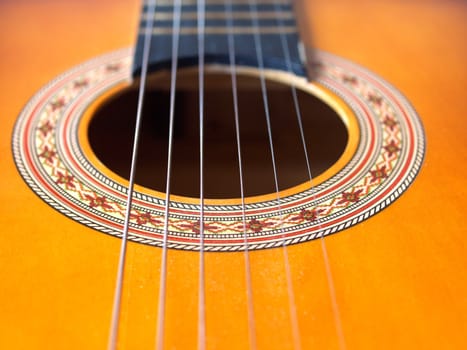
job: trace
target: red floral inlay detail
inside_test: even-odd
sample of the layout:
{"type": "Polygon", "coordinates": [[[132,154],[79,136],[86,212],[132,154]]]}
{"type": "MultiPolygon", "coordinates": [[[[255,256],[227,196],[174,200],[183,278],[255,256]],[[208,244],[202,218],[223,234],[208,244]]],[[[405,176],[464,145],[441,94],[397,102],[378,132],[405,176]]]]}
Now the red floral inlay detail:
{"type": "Polygon", "coordinates": [[[395,126],[399,123],[398,122],[392,118],[388,116],[385,116],[385,118],[383,122],[383,124],[387,126],[391,131],[393,131],[395,126]]]}
{"type": "Polygon", "coordinates": [[[38,129],[43,135],[44,137],[48,135],[49,132],[53,130],[53,126],[51,125],[49,121],[45,122],[47,123],[41,125],[38,129]]]}
{"type": "MultiPolygon", "coordinates": [[[[199,235],[201,226],[200,224],[200,220],[187,224],[183,224],[181,225],[182,227],[190,230],[195,233],[198,233],[199,235]]],[[[211,225],[205,222],[203,224],[204,231],[217,228],[213,225],[211,225]]]]}
{"type": "Polygon", "coordinates": [[[47,162],[52,163],[53,163],[54,157],[56,156],[56,152],[48,148],[50,147],[46,146],[45,145],[43,152],[39,154],[39,158],[40,157],[44,158],[47,162]]]}
{"type": "Polygon", "coordinates": [[[162,223],[162,221],[160,220],[155,219],[153,215],[147,212],[141,212],[143,213],[130,214],[131,219],[135,220],[138,225],[143,225],[150,224],[154,226],[158,225],[162,223]]]}
{"type": "Polygon", "coordinates": [[[294,219],[298,220],[315,221],[322,212],[324,212],[324,210],[322,209],[315,209],[309,210],[303,209],[298,216],[294,217],[294,219]]]}
{"type": "Polygon", "coordinates": [[[372,183],[381,179],[387,178],[386,167],[386,166],[381,167],[383,168],[378,168],[375,170],[370,171],[372,177],[371,181],[372,183]]]}
{"type": "Polygon", "coordinates": [[[347,75],[343,75],[342,77],[342,81],[345,83],[355,85],[357,84],[357,78],[354,76],[347,75]]]}
{"type": "Polygon", "coordinates": [[[58,179],[54,182],[57,184],[62,184],[66,186],[67,187],[76,188],[74,181],[74,176],[70,175],[66,175],[61,173],[62,172],[57,172],[58,179]]]}
{"type": "Polygon", "coordinates": [[[113,208],[108,203],[106,198],[103,196],[98,196],[96,195],[95,197],[85,194],[85,198],[89,201],[89,205],[91,208],[100,207],[104,209],[105,210],[110,210],[113,208]]]}
{"type": "Polygon", "coordinates": [[[251,219],[247,224],[247,229],[248,229],[256,233],[257,233],[261,232],[263,228],[270,226],[270,224],[264,221],[262,221],[262,222],[256,219],[251,219]]]}
{"type": "Polygon", "coordinates": [[[361,188],[360,190],[359,190],[355,192],[343,192],[342,195],[342,199],[337,203],[340,204],[346,204],[358,202],[363,191],[361,188]]]}
{"type": "Polygon", "coordinates": [[[74,88],[82,88],[88,86],[89,83],[87,79],[83,79],[79,80],[75,80],[73,84],[74,88]]]}
{"type": "Polygon", "coordinates": [[[64,98],[61,98],[51,103],[51,105],[52,111],[56,111],[58,109],[63,108],[61,107],[65,106],[65,102],[64,98]]]}
{"type": "Polygon", "coordinates": [[[388,154],[389,157],[392,157],[393,154],[398,152],[400,149],[393,139],[390,143],[385,146],[384,147],[384,148],[388,154]]]}
{"type": "Polygon", "coordinates": [[[116,72],[120,70],[120,64],[109,64],[106,66],[106,70],[109,72],[116,72]]]}
{"type": "Polygon", "coordinates": [[[382,99],[381,97],[376,95],[377,94],[370,93],[368,96],[368,101],[379,106],[382,104],[382,99]]]}

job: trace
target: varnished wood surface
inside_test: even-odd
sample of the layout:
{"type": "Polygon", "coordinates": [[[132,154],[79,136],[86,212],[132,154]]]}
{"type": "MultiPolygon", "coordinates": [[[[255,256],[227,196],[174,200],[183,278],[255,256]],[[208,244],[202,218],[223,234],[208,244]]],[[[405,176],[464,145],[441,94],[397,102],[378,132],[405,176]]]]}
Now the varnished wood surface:
{"type": "MultiPolygon", "coordinates": [[[[378,73],[396,86],[408,97],[423,119],[428,143],[425,163],[415,183],[396,203],[364,223],[326,239],[347,349],[415,348],[428,349],[461,349],[466,347],[467,313],[465,266],[465,186],[467,83],[466,59],[467,5],[461,1],[319,1],[307,6],[313,29],[313,42],[320,48],[351,59],[378,73]]],[[[85,228],[54,211],[27,188],[15,169],[10,150],[12,126],[23,105],[45,83],[67,69],[89,58],[134,43],[139,3],[131,0],[77,1],[48,1],[0,0],[0,121],[0,209],[0,349],[100,349],[106,346],[119,244],[118,240],[85,228]]],[[[207,349],[248,348],[243,254],[207,254],[206,259],[207,349]]],[[[295,292],[303,349],[336,349],[338,345],[320,242],[314,241],[288,248],[295,292]]],[[[160,250],[130,243],[120,336],[120,349],[141,349],[154,347],[160,250]]],[[[258,349],[289,349],[291,345],[282,251],[277,249],[251,253],[258,349]]],[[[166,346],[171,349],[190,349],[196,347],[198,255],[191,253],[169,251],[166,346]]]]}

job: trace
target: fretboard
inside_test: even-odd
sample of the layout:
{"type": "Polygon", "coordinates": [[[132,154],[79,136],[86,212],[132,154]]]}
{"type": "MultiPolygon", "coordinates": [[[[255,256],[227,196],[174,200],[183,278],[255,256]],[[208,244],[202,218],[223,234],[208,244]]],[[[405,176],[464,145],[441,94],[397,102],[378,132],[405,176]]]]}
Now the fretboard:
{"type": "MultiPolygon", "coordinates": [[[[299,75],[305,75],[303,57],[300,53],[300,43],[292,4],[290,0],[206,0],[204,10],[205,25],[203,27],[204,53],[205,63],[229,64],[229,36],[231,36],[237,65],[275,69],[290,70],[299,75]]],[[[148,21],[153,21],[152,28],[151,47],[149,61],[150,70],[156,70],[170,67],[172,59],[172,47],[174,28],[174,21],[176,8],[172,0],[156,0],[155,15],[149,15],[147,0],[143,5],[134,60],[133,73],[136,77],[140,73],[144,41],[145,29],[148,21]]],[[[196,65],[198,60],[198,28],[200,17],[196,0],[182,0],[179,29],[174,30],[179,32],[178,64],[182,67],[196,65]]]]}

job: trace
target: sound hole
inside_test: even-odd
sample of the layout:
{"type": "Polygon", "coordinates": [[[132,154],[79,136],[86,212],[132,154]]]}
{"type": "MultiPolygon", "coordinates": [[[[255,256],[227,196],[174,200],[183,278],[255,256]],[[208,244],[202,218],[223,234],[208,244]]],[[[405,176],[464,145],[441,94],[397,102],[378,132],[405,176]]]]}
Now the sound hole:
{"type": "MultiPolygon", "coordinates": [[[[206,76],[204,138],[204,189],[206,198],[234,198],[240,196],[240,187],[232,91],[229,74],[213,73],[206,76]]],[[[243,164],[245,196],[275,193],[274,176],[265,113],[259,78],[239,75],[238,103],[241,137],[241,152],[243,164]]],[[[136,83],[102,104],[91,120],[88,131],[91,147],[101,162],[118,175],[128,179],[129,175],[138,91],[136,83]]],[[[176,97],[171,189],[172,194],[193,197],[199,197],[199,110],[196,71],[186,71],[179,76],[176,97]]],[[[144,101],[143,115],[136,174],[136,184],[164,192],[166,181],[170,95],[168,87],[169,77],[166,72],[151,77],[144,101]]],[[[289,86],[268,81],[267,88],[274,149],[280,190],[295,186],[308,180],[307,167],[294,105],[292,91],[289,86]]],[[[344,151],[348,138],[347,130],[342,120],[332,108],[312,95],[298,90],[298,97],[313,176],[319,175],[336,162],[344,151]]]]}

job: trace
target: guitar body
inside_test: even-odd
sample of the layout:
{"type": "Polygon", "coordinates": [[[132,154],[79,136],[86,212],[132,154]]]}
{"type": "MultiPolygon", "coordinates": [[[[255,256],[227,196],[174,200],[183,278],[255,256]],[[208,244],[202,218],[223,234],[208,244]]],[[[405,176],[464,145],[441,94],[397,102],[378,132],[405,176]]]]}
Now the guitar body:
{"type": "MultiPolygon", "coordinates": [[[[466,347],[467,313],[465,267],[465,197],[464,176],[466,156],[465,123],[467,75],[466,67],[467,49],[464,39],[467,28],[467,6],[462,2],[421,1],[413,3],[360,1],[356,3],[315,1],[311,7],[303,7],[314,25],[313,41],[317,47],[353,60],[386,78],[408,97],[419,113],[425,127],[427,146],[425,162],[414,184],[394,203],[362,223],[325,238],[325,250],[321,239],[287,246],[301,346],[305,349],[362,349],[387,348],[460,349],[466,347]]],[[[108,1],[90,2],[73,0],[65,2],[6,1],[0,2],[0,74],[2,78],[0,148],[1,155],[0,236],[0,349],[44,348],[99,349],[107,346],[120,244],[120,240],[79,224],[51,208],[27,187],[16,169],[11,150],[11,135],[16,120],[27,100],[47,82],[71,67],[98,55],[132,45],[137,29],[139,1],[108,1]]],[[[244,252],[210,253],[205,254],[206,344],[207,349],[240,349],[250,347],[244,252]]],[[[119,349],[155,348],[161,249],[129,241],[128,246],[119,335],[119,349]]],[[[253,250],[249,252],[257,347],[261,349],[293,349],[287,280],[282,248],[253,250]]],[[[169,249],[168,256],[165,333],[165,346],[169,349],[191,349],[197,346],[198,324],[199,252],[169,249]]]]}

